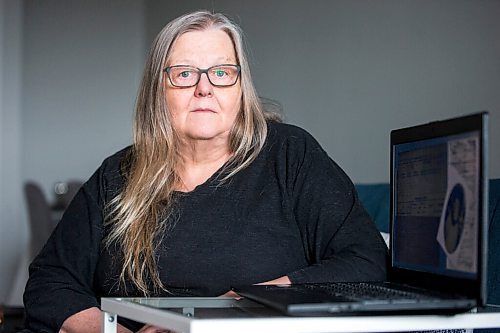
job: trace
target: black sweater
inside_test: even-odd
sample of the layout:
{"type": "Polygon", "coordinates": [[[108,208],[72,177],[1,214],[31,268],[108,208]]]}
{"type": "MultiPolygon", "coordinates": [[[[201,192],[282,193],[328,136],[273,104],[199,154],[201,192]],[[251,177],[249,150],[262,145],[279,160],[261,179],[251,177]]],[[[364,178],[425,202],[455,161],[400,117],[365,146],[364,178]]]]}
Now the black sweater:
{"type": "MultiPolygon", "coordinates": [[[[292,283],[335,281],[381,280],[385,278],[386,247],[375,226],[360,203],[352,183],[338,165],[331,160],[315,139],[302,129],[286,124],[269,123],[269,133],[263,149],[255,161],[224,184],[219,183],[221,172],[217,172],[208,180],[189,193],[176,193],[176,224],[162,239],[157,255],[161,280],[169,291],[179,295],[218,296],[227,292],[232,285],[252,284],[267,281],[287,274],[292,283]]],[[[28,328],[37,331],[57,332],[66,318],[84,309],[99,305],[100,296],[141,296],[131,285],[120,289],[117,283],[122,257],[119,250],[105,250],[102,241],[107,232],[103,226],[103,207],[124,185],[121,163],[130,147],[108,158],[79,191],[44,248],[30,266],[30,275],[24,296],[28,328]]],[[[153,296],[169,296],[165,291],[153,296]]]]}

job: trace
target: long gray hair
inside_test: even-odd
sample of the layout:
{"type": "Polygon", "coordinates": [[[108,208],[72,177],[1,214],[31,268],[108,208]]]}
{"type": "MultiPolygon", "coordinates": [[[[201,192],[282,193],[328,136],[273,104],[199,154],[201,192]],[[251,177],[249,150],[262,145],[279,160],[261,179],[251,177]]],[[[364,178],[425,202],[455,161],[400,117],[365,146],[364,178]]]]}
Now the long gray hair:
{"type": "Polygon", "coordinates": [[[178,173],[179,157],[178,142],[165,99],[165,86],[166,75],[162,72],[168,62],[172,46],[181,34],[191,31],[201,31],[209,29],[218,29],[227,33],[231,39],[235,50],[237,62],[241,67],[240,83],[242,94],[241,107],[229,136],[229,148],[232,155],[226,166],[224,181],[249,165],[259,153],[265,141],[267,133],[266,118],[275,118],[275,115],[265,113],[253,85],[245,52],[240,28],[224,15],[205,11],[198,11],[181,16],[173,20],[164,27],[154,40],[146,65],[136,104],[134,124],[134,140],[126,175],[126,183],[121,193],[109,203],[107,213],[107,223],[113,227],[106,239],[107,246],[115,243],[120,244],[124,260],[119,282],[122,286],[128,280],[145,295],[149,295],[152,286],[154,292],[165,289],[160,279],[155,254],[159,241],[168,229],[166,222],[172,212],[174,203],[173,194],[176,186],[180,180],[178,173]]]}

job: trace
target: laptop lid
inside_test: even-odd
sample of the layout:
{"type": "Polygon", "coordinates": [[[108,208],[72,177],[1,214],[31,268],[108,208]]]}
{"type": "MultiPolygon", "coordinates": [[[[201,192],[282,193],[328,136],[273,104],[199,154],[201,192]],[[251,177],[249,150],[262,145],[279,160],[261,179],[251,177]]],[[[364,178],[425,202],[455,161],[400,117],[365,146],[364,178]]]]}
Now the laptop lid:
{"type": "Polygon", "coordinates": [[[483,112],[475,114],[391,131],[391,231],[389,279],[430,289],[461,294],[477,300],[477,305],[484,305],[486,300],[487,206],[488,199],[487,146],[487,132],[488,112],[483,112]]]}

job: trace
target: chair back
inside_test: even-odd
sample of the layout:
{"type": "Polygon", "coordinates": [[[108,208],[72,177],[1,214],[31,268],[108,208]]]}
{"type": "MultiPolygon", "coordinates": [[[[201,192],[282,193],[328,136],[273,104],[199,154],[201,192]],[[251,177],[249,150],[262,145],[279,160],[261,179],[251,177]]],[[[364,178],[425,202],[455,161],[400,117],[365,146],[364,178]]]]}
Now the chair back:
{"type": "Polygon", "coordinates": [[[52,216],[51,208],[40,186],[34,182],[29,181],[24,184],[24,189],[28,212],[31,239],[30,242],[30,261],[38,254],[45,244],[53,230],[55,226],[52,216]]]}

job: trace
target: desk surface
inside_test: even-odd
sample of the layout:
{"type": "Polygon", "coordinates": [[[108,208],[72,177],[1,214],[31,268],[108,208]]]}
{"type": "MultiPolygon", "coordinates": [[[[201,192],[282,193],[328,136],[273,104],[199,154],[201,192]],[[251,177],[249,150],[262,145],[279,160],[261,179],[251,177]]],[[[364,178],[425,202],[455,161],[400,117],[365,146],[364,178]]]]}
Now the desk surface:
{"type": "Polygon", "coordinates": [[[116,332],[116,316],[120,316],[140,322],[147,323],[179,332],[190,333],[223,333],[246,332],[273,333],[277,332],[290,333],[340,332],[394,332],[424,330],[448,329],[487,328],[500,328],[500,309],[489,309],[485,312],[451,315],[403,315],[379,316],[312,317],[288,317],[249,300],[225,297],[211,298],[202,298],[187,297],[183,298],[102,298],[101,308],[104,312],[104,319],[103,332],[116,332]]]}

